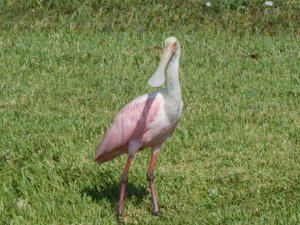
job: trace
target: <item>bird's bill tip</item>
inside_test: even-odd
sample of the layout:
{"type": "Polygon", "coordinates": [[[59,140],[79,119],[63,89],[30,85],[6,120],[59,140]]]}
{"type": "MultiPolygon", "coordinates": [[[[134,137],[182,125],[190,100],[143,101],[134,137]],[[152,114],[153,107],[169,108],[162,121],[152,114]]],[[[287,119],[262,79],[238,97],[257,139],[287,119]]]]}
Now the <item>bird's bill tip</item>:
{"type": "Polygon", "coordinates": [[[164,84],[165,80],[164,73],[163,75],[163,71],[156,71],[153,75],[148,81],[148,85],[152,87],[158,87],[164,84]]]}

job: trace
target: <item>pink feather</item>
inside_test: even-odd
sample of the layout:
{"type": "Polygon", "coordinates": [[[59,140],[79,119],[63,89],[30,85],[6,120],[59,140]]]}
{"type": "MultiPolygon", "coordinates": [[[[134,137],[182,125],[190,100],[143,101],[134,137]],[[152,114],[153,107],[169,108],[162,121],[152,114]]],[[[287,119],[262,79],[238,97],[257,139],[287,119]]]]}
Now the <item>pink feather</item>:
{"type": "MultiPolygon", "coordinates": [[[[102,163],[113,159],[118,156],[122,154],[128,153],[130,141],[139,140],[144,143],[147,138],[147,142],[151,142],[151,140],[155,138],[155,134],[149,136],[149,130],[151,130],[151,125],[156,119],[159,111],[163,106],[163,100],[162,96],[155,94],[157,95],[144,95],[137,98],[128,104],[118,113],[111,126],[100,143],[97,148],[95,157],[95,161],[102,163]]],[[[141,145],[138,150],[147,146],[141,145]]]]}

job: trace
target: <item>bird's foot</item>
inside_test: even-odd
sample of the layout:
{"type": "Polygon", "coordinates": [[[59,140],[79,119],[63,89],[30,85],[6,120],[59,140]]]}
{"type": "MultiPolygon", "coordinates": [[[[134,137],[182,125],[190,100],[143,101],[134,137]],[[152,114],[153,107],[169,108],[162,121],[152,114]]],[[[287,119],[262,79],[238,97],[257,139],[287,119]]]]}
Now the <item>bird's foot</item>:
{"type": "Polygon", "coordinates": [[[122,219],[122,214],[118,214],[117,212],[116,217],[117,221],[121,221],[122,219]]]}
{"type": "Polygon", "coordinates": [[[124,223],[125,221],[125,224],[128,220],[128,216],[124,215],[117,215],[117,222],[120,223],[124,223]]]}
{"type": "Polygon", "coordinates": [[[119,222],[122,218],[123,216],[123,215],[122,211],[118,209],[116,211],[116,217],[119,222]]]}
{"type": "Polygon", "coordinates": [[[154,216],[155,216],[159,217],[163,215],[163,213],[159,210],[154,211],[153,209],[152,214],[154,216]]]}

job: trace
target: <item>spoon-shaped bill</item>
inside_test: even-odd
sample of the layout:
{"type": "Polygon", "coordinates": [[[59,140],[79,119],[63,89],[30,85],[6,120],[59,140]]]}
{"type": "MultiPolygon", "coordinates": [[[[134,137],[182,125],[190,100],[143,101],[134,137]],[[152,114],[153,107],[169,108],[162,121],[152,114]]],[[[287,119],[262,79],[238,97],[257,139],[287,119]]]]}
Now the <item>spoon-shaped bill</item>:
{"type": "Polygon", "coordinates": [[[163,54],[159,65],[156,71],[148,81],[148,84],[152,87],[158,87],[164,84],[165,80],[164,71],[170,59],[175,51],[175,47],[174,49],[172,45],[168,45],[170,46],[165,46],[163,54]]]}

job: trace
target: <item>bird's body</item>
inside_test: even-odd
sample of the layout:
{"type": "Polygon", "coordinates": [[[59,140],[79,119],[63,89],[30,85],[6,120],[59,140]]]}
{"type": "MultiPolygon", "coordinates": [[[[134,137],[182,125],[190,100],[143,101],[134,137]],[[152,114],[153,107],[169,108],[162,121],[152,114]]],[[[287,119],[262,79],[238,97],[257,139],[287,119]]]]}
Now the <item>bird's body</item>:
{"type": "Polygon", "coordinates": [[[110,160],[122,154],[134,155],[138,151],[147,147],[157,148],[161,146],[164,142],[174,131],[181,116],[182,110],[182,100],[174,107],[168,103],[173,100],[166,93],[164,89],[160,91],[138,97],[124,107],[117,115],[114,121],[102,140],[97,149],[95,160],[102,163],[110,160]]]}
{"type": "Polygon", "coordinates": [[[163,55],[159,66],[154,74],[147,83],[153,87],[161,86],[165,80],[164,71],[167,67],[168,85],[163,89],[149,94],[143,95],[135,99],[125,106],[116,116],[113,123],[96,149],[95,161],[99,163],[103,163],[113,159],[118,156],[124,154],[128,154],[128,159],[123,171],[121,179],[120,197],[117,212],[118,218],[122,215],[126,184],[128,171],[134,155],[140,150],[149,147],[152,149],[151,159],[147,174],[149,182],[153,207],[153,212],[156,216],[159,212],[154,186],[154,179],[153,172],[157,154],[161,146],[166,140],[175,130],[180,119],[182,112],[183,105],[179,80],[179,70],[180,48],[179,43],[175,37],[170,37],[165,40],[163,55]]]}

